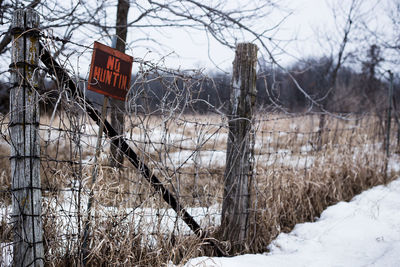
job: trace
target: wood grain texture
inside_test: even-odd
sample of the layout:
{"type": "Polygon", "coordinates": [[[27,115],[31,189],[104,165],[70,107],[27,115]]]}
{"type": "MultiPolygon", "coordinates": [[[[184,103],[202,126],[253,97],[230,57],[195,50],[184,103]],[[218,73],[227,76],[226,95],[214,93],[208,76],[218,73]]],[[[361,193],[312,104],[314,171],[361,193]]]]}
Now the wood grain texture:
{"type": "Polygon", "coordinates": [[[14,266],[43,266],[44,260],[42,223],[41,218],[41,194],[40,171],[40,146],[38,129],[39,125],[39,116],[38,95],[36,91],[38,80],[35,71],[38,64],[38,57],[39,49],[38,38],[35,32],[39,25],[39,16],[35,11],[29,9],[25,10],[16,10],[12,19],[13,38],[11,74],[10,105],[10,119],[9,130],[11,142],[11,167],[14,234],[14,266]]]}
{"type": "Polygon", "coordinates": [[[252,127],[252,119],[256,96],[256,80],[257,46],[249,43],[237,44],[235,59],[233,65],[233,73],[231,85],[231,95],[229,119],[229,132],[227,144],[227,148],[226,167],[224,175],[224,196],[222,208],[222,222],[221,227],[223,239],[231,242],[231,253],[235,253],[244,249],[247,239],[250,202],[250,187],[253,174],[254,160],[254,133],[252,127]]]}

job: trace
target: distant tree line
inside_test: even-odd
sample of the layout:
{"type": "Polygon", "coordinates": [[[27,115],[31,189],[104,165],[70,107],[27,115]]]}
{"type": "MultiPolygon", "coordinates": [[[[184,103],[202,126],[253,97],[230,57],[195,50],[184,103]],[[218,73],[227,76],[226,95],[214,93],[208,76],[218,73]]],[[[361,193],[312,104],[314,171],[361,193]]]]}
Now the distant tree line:
{"type": "MultiPolygon", "coordinates": [[[[387,109],[389,81],[384,73],[377,75],[376,62],[372,60],[362,62],[361,72],[349,67],[341,67],[336,74],[334,86],[332,80],[334,62],[325,56],[320,58],[312,58],[293,64],[286,70],[272,69],[266,66],[261,66],[257,81],[257,104],[259,108],[271,111],[284,110],[290,112],[321,111],[321,107],[328,112],[342,113],[382,112],[387,109]]],[[[187,112],[195,112],[204,113],[217,111],[226,112],[230,98],[231,77],[224,73],[213,73],[210,78],[187,88],[184,81],[171,81],[174,79],[154,79],[145,85],[135,85],[133,91],[136,96],[134,103],[144,111],[149,112],[165,109],[169,106],[179,107],[187,112]],[[174,82],[175,86],[166,85],[174,82]]],[[[394,86],[394,94],[395,106],[399,105],[400,98],[399,81],[395,79],[394,86]]]]}
{"type": "MultiPolygon", "coordinates": [[[[388,93],[389,82],[383,72],[378,74],[377,67],[382,60],[379,56],[378,46],[371,46],[365,61],[361,62],[361,72],[349,67],[343,67],[337,72],[335,85],[332,87],[333,60],[327,57],[311,58],[294,63],[285,70],[271,68],[266,64],[261,63],[257,81],[257,104],[259,108],[269,111],[275,111],[284,110],[290,112],[320,111],[321,104],[326,111],[342,113],[381,112],[386,109],[388,101],[387,97],[388,93]]],[[[231,78],[228,73],[216,72],[205,78],[201,76],[190,79],[181,79],[176,77],[148,75],[145,80],[138,81],[138,75],[133,74],[132,89],[129,95],[129,108],[131,112],[148,113],[160,113],[171,109],[195,113],[226,112],[230,99],[231,78]]],[[[45,79],[41,84],[41,93],[45,95],[42,99],[42,110],[50,112],[59,91],[54,82],[45,79]]],[[[3,114],[7,113],[9,105],[8,92],[8,82],[0,81],[0,109],[3,114]]],[[[394,100],[395,107],[400,105],[400,81],[394,80],[394,100]]],[[[101,96],[88,91],[87,96],[96,103],[102,103],[101,96]]]]}

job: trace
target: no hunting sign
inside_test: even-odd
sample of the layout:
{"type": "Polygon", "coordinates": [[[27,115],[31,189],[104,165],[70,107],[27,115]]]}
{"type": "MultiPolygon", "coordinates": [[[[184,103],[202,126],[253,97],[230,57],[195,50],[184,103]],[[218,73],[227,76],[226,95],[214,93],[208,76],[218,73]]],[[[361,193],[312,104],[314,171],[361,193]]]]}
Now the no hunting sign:
{"type": "Polygon", "coordinates": [[[133,58],[117,50],[97,42],[95,41],[91,64],[89,78],[88,89],[99,93],[108,96],[124,101],[129,88],[131,76],[133,58]]]}

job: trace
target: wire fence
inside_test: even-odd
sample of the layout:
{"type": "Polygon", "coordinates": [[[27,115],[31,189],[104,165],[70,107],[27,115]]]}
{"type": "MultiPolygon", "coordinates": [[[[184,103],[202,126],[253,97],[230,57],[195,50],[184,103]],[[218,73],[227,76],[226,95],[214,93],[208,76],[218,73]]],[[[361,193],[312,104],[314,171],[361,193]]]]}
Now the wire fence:
{"type": "MultiPolygon", "coordinates": [[[[103,139],[99,161],[100,166],[96,183],[91,184],[98,127],[84,111],[83,101],[77,101],[64,83],[59,82],[50,92],[40,95],[41,104],[49,111],[40,116],[39,132],[40,140],[40,166],[45,262],[54,265],[80,264],[83,256],[82,246],[85,223],[88,219],[87,204],[91,191],[94,197],[93,210],[90,221],[88,264],[143,265],[151,266],[183,262],[190,257],[210,254],[189,228],[142,176],[140,172],[125,161],[120,169],[110,165],[110,139],[103,139]]],[[[373,113],[339,115],[325,112],[326,120],[322,129],[320,114],[311,112],[291,114],[280,112],[266,112],[267,108],[256,111],[252,122],[255,138],[253,179],[251,183],[251,231],[248,251],[263,252],[271,240],[280,232],[290,230],[296,223],[314,220],[327,206],[339,201],[349,199],[366,188],[390,181],[399,170],[397,153],[399,149],[397,121],[393,118],[389,141],[386,134],[387,120],[373,113]],[[390,158],[386,156],[386,143],[389,143],[390,158]]],[[[153,172],[203,228],[228,251],[230,244],[219,239],[228,135],[228,115],[205,98],[196,98],[199,94],[199,87],[194,85],[210,79],[199,74],[191,75],[146,66],[138,72],[128,100],[122,110],[125,120],[124,138],[153,172]],[[208,113],[197,112],[192,106],[200,102],[207,106],[208,113]],[[155,88],[150,86],[156,79],[162,86],[155,88]]],[[[0,206],[1,218],[0,227],[1,265],[12,265],[13,227],[11,220],[11,185],[9,113],[1,116],[0,162],[0,206]]]]}
{"type": "MultiPolygon", "coordinates": [[[[380,133],[381,123],[375,116],[359,116],[349,115],[346,120],[331,117],[321,135],[318,125],[318,116],[305,114],[290,116],[278,114],[265,115],[260,113],[254,123],[256,131],[253,211],[256,221],[263,220],[263,226],[276,227],[264,236],[264,244],[282,230],[290,229],[297,221],[313,220],[326,205],[349,197],[372,185],[385,182],[384,134],[380,133]],[[318,200],[305,206],[302,199],[313,201],[313,194],[320,194],[324,201],[318,200]],[[286,218],[292,211],[291,218],[286,218]],[[322,146],[318,147],[321,138],[322,146]]],[[[174,193],[181,203],[202,227],[211,231],[216,230],[220,223],[223,192],[227,134],[227,120],[222,116],[214,115],[173,114],[169,116],[145,114],[126,116],[126,128],[125,137],[141,157],[162,180],[164,185],[174,193]]],[[[79,260],[83,227],[86,217],[86,211],[96,139],[97,126],[90,122],[85,114],[73,114],[61,108],[52,119],[42,115],[40,126],[41,148],[41,171],[43,202],[42,216],[44,223],[46,256],[50,263],[67,258],[79,260]]],[[[99,175],[94,188],[94,213],[91,223],[93,234],[91,238],[91,259],[95,262],[101,259],[111,263],[121,257],[120,250],[139,249],[133,243],[153,253],[161,248],[185,246],[174,239],[191,238],[191,231],[138,173],[125,162],[121,170],[109,166],[109,140],[103,140],[99,175]],[[110,249],[117,250],[115,258],[104,257],[110,249]],[[124,248],[124,241],[132,244],[124,248]]],[[[7,117],[5,115],[2,126],[1,158],[2,164],[1,180],[2,212],[1,232],[3,257],[11,253],[12,229],[10,222],[10,173],[7,117]]],[[[396,170],[394,162],[397,156],[392,156],[389,162],[389,181],[396,170]]],[[[178,254],[160,257],[181,260],[184,256],[178,254]]],[[[179,252],[185,256],[197,253],[194,247],[194,251],[179,252]]],[[[398,146],[392,141],[390,149],[394,153],[398,146]]],[[[268,229],[254,229],[255,236],[268,229]]],[[[391,132],[393,140],[398,137],[396,131],[391,132]]],[[[143,262],[151,262],[149,258],[143,256],[143,262]]]]}

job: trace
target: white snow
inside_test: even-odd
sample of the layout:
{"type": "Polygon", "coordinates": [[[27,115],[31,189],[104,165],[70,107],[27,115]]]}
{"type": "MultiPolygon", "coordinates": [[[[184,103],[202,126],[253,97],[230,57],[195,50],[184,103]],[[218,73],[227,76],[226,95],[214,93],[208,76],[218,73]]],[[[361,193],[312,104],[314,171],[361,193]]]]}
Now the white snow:
{"type": "Polygon", "coordinates": [[[248,267],[257,266],[272,266],[276,267],[303,266],[380,266],[389,267],[400,266],[400,178],[386,186],[378,186],[362,193],[349,202],[341,202],[325,210],[316,222],[299,224],[288,234],[282,233],[275,239],[269,247],[270,253],[251,255],[245,255],[228,258],[213,258],[201,257],[190,260],[185,266],[230,267],[244,266],[248,267]]]}
{"type": "MultiPolygon", "coordinates": [[[[1,251],[0,258],[0,266],[11,266],[12,258],[12,243],[0,243],[0,253],[1,251]]],[[[0,221],[4,219],[5,218],[9,217],[12,211],[12,209],[11,205],[6,207],[1,202],[0,204],[0,221]]]]}
{"type": "MultiPolygon", "coordinates": [[[[386,186],[378,186],[362,193],[349,202],[341,202],[326,209],[315,223],[298,224],[290,234],[282,233],[275,239],[269,247],[270,253],[252,255],[245,255],[228,258],[215,258],[201,257],[190,260],[185,266],[222,267],[249,266],[274,266],[278,267],[301,266],[381,266],[388,267],[400,266],[400,178],[386,186]]],[[[189,212],[197,218],[203,224],[219,224],[219,213],[220,207],[215,206],[207,208],[189,208],[189,212]],[[205,216],[212,211],[210,217],[205,216]]],[[[167,232],[175,224],[176,215],[171,209],[157,209],[156,213],[164,215],[161,223],[167,232]]],[[[132,216],[143,219],[150,225],[154,225],[155,209],[136,209],[132,216]]],[[[11,260],[12,246],[8,243],[1,243],[0,247],[2,252],[0,263],[7,265],[11,260]]],[[[1,215],[6,217],[7,208],[1,207],[1,215]]],[[[183,223],[179,222],[179,228],[189,231],[183,223]]],[[[65,198],[73,196],[66,193],[65,198]]],[[[65,208],[64,211],[71,211],[65,208]]]]}
{"type": "Polygon", "coordinates": [[[167,158],[166,162],[168,166],[175,167],[180,167],[183,165],[190,166],[196,163],[200,166],[205,167],[222,167],[225,165],[226,153],[225,151],[200,151],[195,153],[192,151],[186,150],[182,150],[182,151],[170,153],[167,158]]]}

